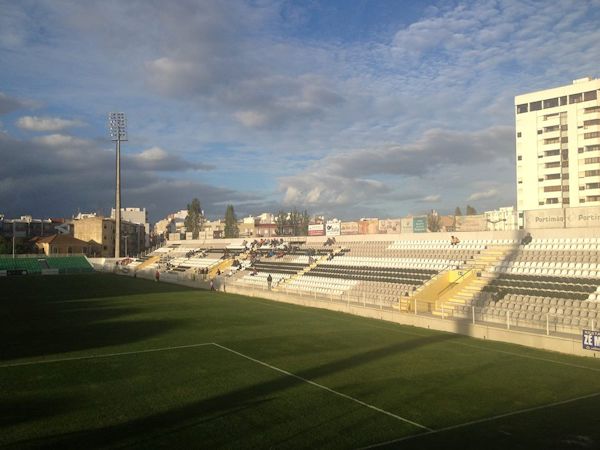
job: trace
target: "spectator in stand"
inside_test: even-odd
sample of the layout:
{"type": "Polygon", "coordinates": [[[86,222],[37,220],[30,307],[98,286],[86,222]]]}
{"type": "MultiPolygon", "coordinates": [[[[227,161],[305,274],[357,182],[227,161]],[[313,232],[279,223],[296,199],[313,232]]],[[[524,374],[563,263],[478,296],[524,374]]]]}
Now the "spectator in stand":
{"type": "Polygon", "coordinates": [[[268,290],[271,290],[272,282],[273,279],[270,273],[267,278],[268,288],[268,290]]]}
{"type": "Polygon", "coordinates": [[[532,242],[532,237],[531,233],[527,232],[527,233],[523,238],[521,241],[521,245],[527,245],[532,242]]]}

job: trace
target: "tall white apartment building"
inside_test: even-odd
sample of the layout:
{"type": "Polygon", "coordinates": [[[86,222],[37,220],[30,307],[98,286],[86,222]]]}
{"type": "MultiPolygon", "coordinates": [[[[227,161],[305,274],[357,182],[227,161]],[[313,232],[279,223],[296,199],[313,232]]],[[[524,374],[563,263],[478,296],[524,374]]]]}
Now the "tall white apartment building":
{"type": "Polygon", "coordinates": [[[521,95],[515,97],[516,117],[517,208],[520,211],[540,209],[600,205],[600,80],[588,77],[576,80],[569,85],[521,95]]]}

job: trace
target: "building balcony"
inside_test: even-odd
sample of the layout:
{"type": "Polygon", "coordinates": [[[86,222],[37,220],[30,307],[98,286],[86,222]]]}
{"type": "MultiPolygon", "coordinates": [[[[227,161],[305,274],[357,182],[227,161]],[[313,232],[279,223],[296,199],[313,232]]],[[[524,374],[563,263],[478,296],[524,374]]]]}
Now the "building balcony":
{"type": "Polygon", "coordinates": [[[544,141],[542,140],[556,138],[560,138],[561,134],[561,131],[559,130],[555,130],[553,131],[548,131],[543,133],[538,136],[539,140],[544,141]]]}
{"type": "Polygon", "coordinates": [[[549,137],[540,135],[540,139],[539,140],[543,146],[544,148],[548,148],[555,147],[559,145],[560,145],[560,139],[557,133],[557,136],[551,138],[549,137]]]}

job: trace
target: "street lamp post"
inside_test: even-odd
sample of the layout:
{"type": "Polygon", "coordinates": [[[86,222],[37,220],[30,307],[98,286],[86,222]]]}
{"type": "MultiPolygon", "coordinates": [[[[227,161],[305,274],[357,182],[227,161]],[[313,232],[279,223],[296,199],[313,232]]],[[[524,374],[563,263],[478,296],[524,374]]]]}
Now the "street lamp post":
{"type": "Polygon", "coordinates": [[[109,115],[109,128],[111,140],[116,142],[116,187],[115,210],[115,258],[120,258],[121,213],[121,185],[120,162],[120,146],[122,141],[127,141],[127,126],[125,114],[121,112],[111,112],[109,115]]]}

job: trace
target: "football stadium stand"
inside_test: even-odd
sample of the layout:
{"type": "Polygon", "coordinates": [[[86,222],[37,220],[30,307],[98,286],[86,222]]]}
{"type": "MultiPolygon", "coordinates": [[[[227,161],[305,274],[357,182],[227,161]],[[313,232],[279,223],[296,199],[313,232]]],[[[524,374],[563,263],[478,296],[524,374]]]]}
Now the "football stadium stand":
{"type": "Polygon", "coordinates": [[[9,256],[4,256],[0,257],[0,271],[6,271],[6,273],[21,274],[40,274],[44,271],[54,271],[62,274],[71,273],[81,273],[94,271],[92,267],[85,256],[81,255],[58,256],[29,255],[25,256],[20,255],[16,259],[9,256]]]}
{"type": "Polygon", "coordinates": [[[440,233],[420,236],[349,236],[338,238],[338,242],[326,244],[324,238],[288,238],[258,245],[241,240],[182,241],[169,243],[130,265],[138,270],[157,270],[178,280],[196,280],[199,273],[205,274],[200,280],[215,279],[218,288],[243,293],[269,289],[267,278],[271,275],[271,295],[288,295],[339,302],[424,316],[487,324],[491,326],[544,331],[567,334],[579,333],[583,326],[597,329],[600,319],[600,237],[537,237],[525,245],[521,243],[522,233],[465,233],[459,243],[452,244],[448,236],[440,233]]]}

